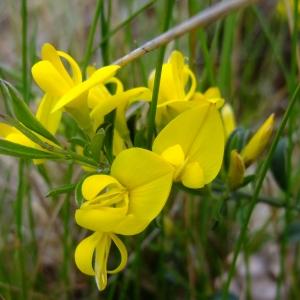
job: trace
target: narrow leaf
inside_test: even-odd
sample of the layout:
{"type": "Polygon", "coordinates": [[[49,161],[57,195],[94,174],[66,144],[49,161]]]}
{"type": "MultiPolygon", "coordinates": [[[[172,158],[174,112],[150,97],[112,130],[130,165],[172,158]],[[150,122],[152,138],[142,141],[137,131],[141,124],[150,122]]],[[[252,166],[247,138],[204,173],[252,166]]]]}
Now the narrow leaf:
{"type": "Polygon", "coordinates": [[[32,159],[58,159],[61,157],[54,154],[40,150],[34,148],[28,147],[4,140],[0,140],[0,154],[18,157],[32,159]]]}
{"type": "Polygon", "coordinates": [[[22,99],[21,98],[17,90],[9,83],[3,80],[0,80],[0,84],[2,92],[4,97],[8,95],[10,96],[10,107],[9,111],[12,111],[16,119],[17,119],[27,127],[37,133],[59,145],[59,143],[55,137],[39,122],[22,99]]]}

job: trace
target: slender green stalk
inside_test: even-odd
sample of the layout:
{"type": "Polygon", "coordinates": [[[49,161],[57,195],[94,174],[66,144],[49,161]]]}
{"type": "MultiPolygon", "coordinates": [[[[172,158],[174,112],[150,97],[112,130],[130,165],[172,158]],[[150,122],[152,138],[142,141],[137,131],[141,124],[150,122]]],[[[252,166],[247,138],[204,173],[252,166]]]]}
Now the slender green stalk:
{"type": "MultiPolygon", "coordinates": [[[[285,192],[285,202],[287,206],[291,206],[292,196],[292,157],[294,146],[293,135],[295,131],[296,121],[296,117],[298,116],[298,112],[299,108],[297,106],[292,113],[288,123],[288,138],[287,163],[287,168],[286,172],[287,180],[287,189],[285,192]]],[[[287,229],[289,225],[292,221],[293,217],[291,210],[286,209],[284,214],[285,224],[280,246],[280,271],[277,282],[276,291],[276,298],[277,300],[281,299],[282,295],[281,288],[285,285],[286,277],[286,272],[285,265],[286,257],[288,249],[288,236],[287,229]]],[[[294,0],[294,10],[293,14],[294,18],[294,23],[292,29],[291,37],[292,41],[291,48],[291,65],[289,73],[289,92],[291,95],[291,89],[295,87],[297,82],[297,36],[298,4],[298,0],[294,0]]]]}
{"type": "MultiPolygon", "coordinates": [[[[69,276],[70,270],[70,261],[71,263],[70,257],[72,257],[71,252],[71,242],[70,227],[71,205],[70,201],[71,197],[71,192],[70,192],[65,196],[65,200],[62,209],[63,234],[63,255],[62,274],[62,278],[64,282],[66,289],[65,288],[66,294],[66,299],[69,299],[69,295],[70,289],[69,291],[70,280],[69,276]]],[[[73,171],[73,167],[74,166],[70,165],[67,171],[65,182],[67,183],[71,182],[73,171]]]]}
{"type": "Polygon", "coordinates": [[[84,55],[83,64],[82,62],[83,75],[86,76],[86,69],[88,65],[90,59],[93,53],[93,51],[92,49],[95,36],[96,29],[100,14],[103,0],[97,0],[97,2],[94,16],[92,22],[89,32],[88,37],[85,54],[84,55]]]}
{"type": "Polygon", "coordinates": [[[268,27],[265,19],[262,15],[262,14],[257,7],[253,6],[252,8],[254,13],[256,16],[261,26],[262,30],[269,42],[271,46],[275,60],[276,60],[284,76],[287,83],[289,84],[289,75],[286,67],[282,59],[282,56],[278,48],[278,46],[276,40],[273,36],[268,27]]]}
{"type": "Polygon", "coordinates": [[[126,26],[131,22],[139,15],[144,11],[154,4],[154,2],[157,0],[151,0],[143,5],[142,7],[135,12],[133,13],[126,19],[110,31],[104,36],[101,39],[100,43],[93,49],[92,54],[108,40],[114,35],[126,26]]]}
{"type": "Polygon", "coordinates": [[[209,52],[207,37],[206,32],[202,29],[200,29],[199,31],[198,38],[199,36],[200,46],[201,48],[203,53],[204,67],[207,72],[207,74],[208,80],[210,85],[215,85],[216,83],[216,81],[213,68],[213,58],[211,54],[209,52]]]}
{"type": "Polygon", "coordinates": [[[28,53],[27,49],[28,45],[27,41],[28,29],[28,23],[27,4],[27,0],[22,0],[21,5],[21,9],[22,29],[22,73],[23,93],[24,100],[27,104],[29,101],[29,86],[28,67],[28,53]]]}
{"type": "Polygon", "coordinates": [[[280,125],[277,131],[274,139],[272,143],[269,151],[267,157],[262,166],[256,182],[254,191],[253,196],[249,204],[249,207],[245,217],[244,223],[242,225],[241,231],[238,238],[234,252],[233,260],[231,264],[228,276],[223,290],[222,299],[224,300],[228,298],[228,294],[231,281],[235,273],[235,269],[238,256],[243,245],[247,234],[248,225],[254,208],[257,203],[259,195],[265,176],[267,172],[273,155],[277,145],[285,127],[287,122],[290,117],[293,108],[298,98],[298,94],[300,89],[300,85],[298,85],[294,92],[280,125]]]}
{"type": "Polygon", "coordinates": [[[236,28],[237,18],[237,14],[232,14],[226,18],[224,28],[223,40],[221,57],[219,75],[219,85],[223,93],[226,97],[230,96],[231,92],[232,65],[232,53],[234,41],[234,35],[236,28]]]}
{"type": "MultiPolygon", "coordinates": [[[[156,67],[154,83],[151,103],[150,104],[150,109],[148,117],[148,125],[147,144],[147,148],[151,150],[152,140],[155,133],[155,121],[157,105],[158,99],[161,74],[163,62],[166,46],[162,46],[159,51],[156,67]]],[[[174,4],[174,0],[167,0],[166,3],[165,12],[166,14],[164,20],[163,28],[163,32],[167,31],[171,23],[173,6],[174,4]]]]}
{"type": "Polygon", "coordinates": [[[26,185],[25,180],[26,176],[24,173],[25,168],[25,164],[24,160],[20,160],[19,164],[18,177],[19,183],[18,181],[18,186],[15,205],[15,212],[16,224],[18,243],[18,247],[16,251],[16,256],[20,273],[21,293],[21,299],[27,300],[27,280],[25,270],[25,260],[23,246],[23,215],[25,195],[26,189],[26,185]]]}

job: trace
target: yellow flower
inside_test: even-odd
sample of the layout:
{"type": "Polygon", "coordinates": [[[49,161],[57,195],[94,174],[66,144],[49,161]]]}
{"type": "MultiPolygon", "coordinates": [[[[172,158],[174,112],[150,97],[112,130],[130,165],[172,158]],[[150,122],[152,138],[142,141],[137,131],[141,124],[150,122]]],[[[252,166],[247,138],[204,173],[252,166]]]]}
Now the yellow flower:
{"type": "Polygon", "coordinates": [[[136,148],[132,148],[123,151],[117,156],[112,165],[110,175],[93,175],[88,177],[84,182],[82,186],[82,194],[86,200],[79,209],[76,210],[75,218],[77,223],[83,227],[94,231],[111,232],[127,235],[132,235],[140,232],[158,215],[165,204],[171,188],[173,171],[172,167],[159,156],[152,152],[144,149],[136,148]]]}
{"type": "Polygon", "coordinates": [[[230,154],[230,163],[228,173],[228,180],[229,186],[232,190],[237,188],[243,183],[245,171],[245,167],[243,159],[237,151],[238,150],[232,150],[230,154]]]}
{"type": "Polygon", "coordinates": [[[0,137],[14,143],[20,144],[24,146],[33,147],[34,147],[35,144],[22,133],[14,127],[4,123],[0,123],[0,137]]]}
{"type": "MultiPolygon", "coordinates": [[[[104,84],[98,85],[90,90],[88,97],[88,105],[91,111],[90,113],[90,117],[93,124],[94,133],[100,125],[104,122],[104,117],[109,113],[116,109],[114,134],[113,139],[113,144],[114,154],[116,155],[126,148],[126,144],[132,145],[130,142],[129,131],[127,127],[126,112],[128,107],[137,101],[150,101],[151,97],[151,93],[149,89],[144,87],[139,87],[127,90],[125,90],[121,81],[115,77],[105,82],[115,85],[114,92],[110,92],[104,84]]],[[[88,68],[89,73],[93,74],[94,70],[92,66],[88,68]]]]}
{"type": "Polygon", "coordinates": [[[82,205],[76,212],[75,217],[78,224],[83,227],[97,232],[80,242],[75,252],[75,261],[78,267],[83,273],[96,277],[98,287],[101,291],[106,287],[107,281],[107,273],[115,273],[120,271],[125,267],[127,259],[127,252],[125,246],[115,234],[133,235],[142,231],[160,212],[164,206],[170,192],[172,181],[173,170],[171,166],[154,153],[147,150],[136,148],[131,148],[120,153],[113,162],[110,175],[92,175],[85,179],[82,186],[82,193],[86,201],[82,205]],[[121,263],[115,270],[107,271],[107,263],[111,242],[113,241],[119,250],[121,255],[121,263]],[[93,264],[93,255],[95,252],[95,259],[93,264]]]}
{"type": "MultiPolygon", "coordinates": [[[[119,67],[119,66],[114,65],[101,68],[94,72],[92,76],[87,81],[82,81],[82,75],[79,67],[75,60],[65,52],[57,51],[51,44],[45,44],[42,48],[42,60],[36,63],[32,68],[32,74],[34,79],[38,85],[46,94],[46,104],[42,107],[41,116],[45,110],[50,110],[50,113],[54,114],[62,111],[63,107],[67,111],[72,114],[74,118],[78,121],[81,127],[88,130],[91,126],[89,115],[89,109],[87,103],[87,96],[90,89],[98,84],[105,82],[114,76],[119,67]],[[61,59],[61,58],[65,59],[69,64],[72,72],[70,76],[61,59]]],[[[57,120],[54,122],[51,117],[48,121],[56,123],[51,126],[56,126],[57,120]]]]}
{"type": "Polygon", "coordinates": [[[224,102],[224,100],[221,95],[220,91],[218,87],[209,87],[204,93],[198,92],[200,91],[195,92],[195,93],[192,98],[191,101],[196,102],[194,103],[198,105],[202,103],[204,103],[203,104],[208,101],[208,102],[216,104],[217,108],[221,108],[223,106],[224,102]]]}
{"type": "MultiPolygon", "coordinates": [[[[157,110],[156,120],[158,124],[166,123],[173,118],[179,113],[191,107],[193,103],[189,102],[194,94],[196,87],[196,80],[195,76],[189,67],[184,61],[184,58],[181,52],[177,51],[173,51],[170,56],[167,62],[163,64],[162,69],[160,85],[159,90],[157,110]]],[[[151,90],[153,90],[155,71],[153,71],[149,78],[148,85],[151,90]]]]}
{"type": "Polygon", "coordinates": [[[274,114],[271,114],[268,118],[261,126],[242,150],[241,155],[244,161],[244,163],[246,167],[248,166],[254,161],[262,154],[270,140],[273,131],[274,125],[274,114]]]}
{"type": "Polygon", "coordinates": [[[232,108],[230,104],[226,103],[222,109],[221,110],[221,114],[224,126],[226,139],[230,136],[230,135],[236,128],[236,123],[234,114],[232,108]]]}
{"type": "Polygon", "coordinates": [[[192,109],[185,111],[170,122],[158,135],[154,141],[153,146],[153,151],[161,156],[173,166],[174,170],[174,180],[182,182],[186,187],[193,188],[200,188],[209,183],[217,176],[222,164],[224,148],[224,130],[220,114],[215,104],[207,102],[192,109]]]}
{"type": "Polygon", "coordinates": [[[127,251],[125,246],[123,243],[115,234],[111,233],[94,232],[94,233],[80,242],[75,251],[75,262],[80,271],[85,274],[92,276],[95,276],[97,286],[100,291],[104,290],[107,284],[107,274],[114,274],[121,271],[126,265],[127,261],[127,251]],[[111,270],[107,270],[107,267],[111,242],[115,244],[118,249],[120,253],[121,260],[119,264],[115,269],[111,270]],[[93,259],[94,255],[96,257],[93,259]]]}

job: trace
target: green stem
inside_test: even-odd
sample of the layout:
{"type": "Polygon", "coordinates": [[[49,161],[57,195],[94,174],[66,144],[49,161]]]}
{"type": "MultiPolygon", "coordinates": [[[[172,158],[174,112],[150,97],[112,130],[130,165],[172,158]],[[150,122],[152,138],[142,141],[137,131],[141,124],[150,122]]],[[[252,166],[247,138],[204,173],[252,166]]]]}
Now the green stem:
{"type": "Polygon", "coordinates": [[[249,208],[246,214],[244,222],[242,226],[240,234],[238,238],[234,253],[233,259],[225,285],[223,290],[222,299],[224,300],[228,298],[228,295],[230,284],[235,273],[235,269],[238,256],[243,245],[247,234],[248,225],[254,208],[257,203],[259,194],[266,174],[268,170],[271,160],[277,145],[292,111],[297,99],[298,94],[300,89],[300,83],[295,90],[292,98],[289,103],[288,107],[284,115],[280,125],[277,131],[274,139],[272,143],[267,157],[262,166],[261,171],[256,182],[254,191],[252,199],[249,205],[249,208]]]}
{"type": "Polygon", "coordinates": [[[95,13],[92,22],[89,32],[88,37],[86,49],[82,65],[83,73],[85,77],[86,75],[86,69],[87,67],[92,54],[93,54],[93,50],[92,49],[95,35],[97,23],[100,15],[102,4],[103,0],[98,0],[96,6],[95,13]]]}
{"type": "MultiPolygon", "coordinates": [[[[162,46],[160,49],[157,61],[155,75],[153,91],[152,96],[152,100],[150,104],[150,109],[148,117],[148,128],[147,145],[148,149],[151,149],[152,144],[152,140],[155,132],[155,121],[156,113],[158,98],[161,75],[161,74],[163,62],[166,46],[162,46]]],[[[166,6],[165,10],[166,14],[165,19],[164,17],[163,31],[167,31],[170,25],[172,17],[172,11],[174,3],[174,0],[167,0],[166,2],[166,6]]]]}
{"type": "Polygon", "coordinates": [[[125,20],[118,25],[108,33],[104,36],[102,38],[99,44],[92,50],[92,54],[108,40],[114,35],[121,29],[127,25],[136,17],[141,13],[152,5],[157,0],[152,0],[148,2],[135,12],[132,14],[125,20]]]}
{"type": "Polygon", "coordinates": [[[27,43],[28,25],[27,4],[27,0],[22,0],[21,5],[21,9],[22,29],[22,74],[23,92],[24,100],[27,104],[29,101],[29,88],[28,81],[29,83],[28,76],[28,62],[27,43]]]}
{"type": "Polygon", "coordinates": [[[25,269],[25,263],[23,247],[23,217],[24,203],[25,193],[26,187],[24,170],[25,168],[25,164],[24,160],[20,160],[19,164],[18,177],[19,183],[18,181],[18,186],[16,198],[15,208],[16,226],[17,230],[18,246],[16,253],[17,258],[19,266],[21,286],[21,299],[27,299],[27,287],[25,269]]]}

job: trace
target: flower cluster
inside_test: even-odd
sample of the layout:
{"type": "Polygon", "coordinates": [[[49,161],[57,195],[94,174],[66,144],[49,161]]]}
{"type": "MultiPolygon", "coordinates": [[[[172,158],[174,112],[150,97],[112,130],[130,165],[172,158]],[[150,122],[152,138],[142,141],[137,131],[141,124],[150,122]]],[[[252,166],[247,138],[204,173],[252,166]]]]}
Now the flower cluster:
{"type": "MultiPolygon", "coordinates": [[[[112,65],[96,69],[92,67],[88,68],[85,81],[79,66],[72,57],[48,44],[42,47],[41,60],[32,67],[33,78],[44,94],[37,109],[35,119],[54,136],[59,129],[65,112],[72,117],[88,141],[95,141],[106,123],[107,116],[115,111],[114,119],[110,125],[113,129],[111,137],[113,160],[109,158],[105,150],[98,146],[96,156],[90,156],[91,150],[79,143],[77,152],[93,157],[99,165],[104,162],[110,171],[100,168],[83,168],[88,173],[82,184],[82,195],[84,200],[75,212],[75,219],[78,225],[93,232],[92,234],[80,242],[75,251],[75,263],[84,274],[95,276],[99,290],[105,289],[107,282],[107,275],[121,271],[127,263],[127,250],[118,235],[135,235],[143,231],[162,210],[169,196],[173,182],[178,183],[188,189],[200,189],[214,180],[222,167],[226,140],[230,151],[227,169],[230,188],[238,188],[243,182],[245,168],[255,161],[265,148],[270,138],[274,121],[273,114],[244,147],[238,147],[232,142],[236,136],[236,124],[232,110],[228,103],[223,107],[224,101],[217,87],[211,87],[203,92],[197,91],[197,82],[194,74],[179,51],[173,51],[167,62],[163,64],[156,115],[156,127],[159,132],[152,143],[152,150],[135,147],[127,124],[126,113],[131,105],[136,101],[151,102],[155,72],[150,73],[148,87],[137,87],[126,90],[123,84],[116,76],[119,66],[112,65]],[[114,270],[108,270],[109,253],[113,242],[120,253],[120,263],[114,270]]],[[[18,129],[5,123],[0,123],[0,136],[8,141],[31,148],[42,149],[42,146],[31,139],[18,129]]],[[[48,143],[53,143],[43,137],[41,138],[48,143]]],[[[101,136],[99,144],[103,142],[101,136]]],[[[42,159],[35,162],[42,163],[42,159]]]]}

